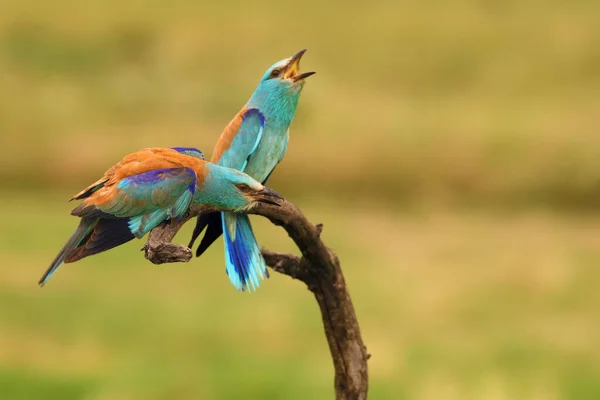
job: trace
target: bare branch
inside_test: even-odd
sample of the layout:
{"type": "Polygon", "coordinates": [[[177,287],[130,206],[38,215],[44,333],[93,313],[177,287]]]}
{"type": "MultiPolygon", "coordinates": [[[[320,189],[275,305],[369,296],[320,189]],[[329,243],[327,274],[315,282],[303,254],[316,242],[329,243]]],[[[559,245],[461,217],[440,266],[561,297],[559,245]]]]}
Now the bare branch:
{"type": "MultiPolygon", "coordinates": [[[[362,340],[359,326],[354,309],[341,269],[339,260],[334,252],[325,246],[320,237],[323,228],[322,224],[312,225],[296,206],[283,200],[281,206],[260,204],[248,212],[266,217],[274,224],[283,227],[299,248],[302,257],[272,252],[263,248],[262,253],[267,263],[273,270],[304,282],[315,297],[319,305],[326,335],[335,370],[335,383],[336,399],[366,399],[368,387],[367,359],[370,357],[362,340]]],[[[215,211],[202,206],[194,206],[186,216],[180,220],[164,224],[152,230],[144,248],[146,258],[156,264],[175,262],[188,262],[192,256],[191,250],[185,246],[170,243],[181,226],[191,218],[203,212],[215,211]]]]}

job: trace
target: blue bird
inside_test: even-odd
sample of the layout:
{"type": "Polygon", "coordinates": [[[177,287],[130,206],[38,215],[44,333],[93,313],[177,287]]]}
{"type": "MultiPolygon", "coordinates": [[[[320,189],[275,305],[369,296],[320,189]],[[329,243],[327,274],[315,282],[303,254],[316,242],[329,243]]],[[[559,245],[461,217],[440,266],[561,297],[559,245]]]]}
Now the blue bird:
{"type": "MultiPolygon", "coordinates": [[[[201,151],[191,148],[149,148],[128,155],[115,165],[105,172],[104,176],[72,198],[84,201],[70,213],[81,218],[80,224],[38,282],[42,287],[63,263],[67,263],[114,248],[135,238],[140,238],[164,221],[181,218],[192,204],[205,204],[220,209],[242,212],[260,202],[275,204],[281,196],[240,171],[215,165],[204,160],[201,151]]],[[[251,277],[247,277],[253,285],[258,285],[251,277]]]]}
{"type": "MultiPolygon", "coordinates": [[[[278,62],[267,69],[254,92],[248,101],[223,131],[214,149],[211,162],[226,167],[238,169],[264,184],[285,154],[289,137],[289,127],[294,117],[305,79],[316,72],[299,73],[299,62],[306,50],[302,50],[291,57],[278,62]]],[[[247,215],[228,212],[206,214],[199,216],[189,245],[190,249],[197,238],[206,227],[206,232],[195,254],[199,256],[224,232],[224,247],[227,273],[233,286],[239,290],[245,290],[250,282],[258,282],[269,274],[262,256],[247,215]]]]}

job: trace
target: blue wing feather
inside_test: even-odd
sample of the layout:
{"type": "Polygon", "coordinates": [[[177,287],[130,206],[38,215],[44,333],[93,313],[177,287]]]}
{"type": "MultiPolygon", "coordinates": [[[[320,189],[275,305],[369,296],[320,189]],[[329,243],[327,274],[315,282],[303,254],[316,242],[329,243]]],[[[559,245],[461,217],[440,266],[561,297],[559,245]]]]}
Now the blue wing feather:
{"type": "Polygon", "coordinates": [[[206,160],[205,159],[203,152],[198,149],[194,148],[182,147],[172,147],[172,149],[180,153],[190,156],[198,158],[202,160],[206,160]]]}
{"type": "Polygon", "coordinates": [[[249,158],[256,150],[261,140],[263,133],[265,123],[265,119],[262,113],[257,109],[251,108],[244,113],[242,122],[239,129],[230,146],[222,155],[219,161],[219,165],[244,171],[249,158]]]}
{"type": "Polygon", "coordinates": [[[156,170],[129,177],[118,182],[119,201],[134,205],[112,213],[120,217],[130,217],[129,226],[132,233],[138,238],[143,236],[152,229],[165,220],[182,217],[191,204],[196,188],[196,174],[193,169],[185,167],[156,170]]]}

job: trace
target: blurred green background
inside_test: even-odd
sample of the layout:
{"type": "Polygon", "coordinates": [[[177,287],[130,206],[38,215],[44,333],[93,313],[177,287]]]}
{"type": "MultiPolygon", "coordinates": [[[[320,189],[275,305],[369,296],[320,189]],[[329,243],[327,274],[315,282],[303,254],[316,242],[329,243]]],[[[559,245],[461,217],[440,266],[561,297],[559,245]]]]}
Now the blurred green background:
{"type": "MultiPolygon", "coordinates": [[[[154,266],[142,259],[141,240],[63,268],[44,290],[37,288],[36,281],[77,224],[65,200],[97,178],[125,154],[148,146],[195,146],[209,154],[221,130],[246,101],[268,65],[307,47],[301,69],[317,71],[304,88],[287,155],[269,184],[301,207],[312,221],[325,223],[324,240],[339,254],[370,354],[371,399],[600,399],[600,97],[600,3],[591,1],[388,1],[327,3],[311,0],[289,4],[273,1],[211,3],[187,0],[67,1],[10,0],[0,2],[0,221],[0,399],[292,399],[333,398],[333,371],[315,300],[301,284],[275,273],[256,294],[237,294],[225,276],[220,242],[189,264],[154,266]]],[[[261,244],[277,251],[296,251],[284,232],[255,217],[254,224],[261,244]]],[[[177,237],[187,243],[191,225],[177,237]]]]}

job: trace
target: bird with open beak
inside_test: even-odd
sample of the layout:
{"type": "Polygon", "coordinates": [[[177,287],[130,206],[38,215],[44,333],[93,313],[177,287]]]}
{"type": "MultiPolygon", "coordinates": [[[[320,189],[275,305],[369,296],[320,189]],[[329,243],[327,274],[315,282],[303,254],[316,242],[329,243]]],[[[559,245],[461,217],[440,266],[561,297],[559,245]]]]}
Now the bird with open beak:
{"type": "MultiPolygon", "coordinates": [[[[249,175],[261,183],[265,183],[286,152],[289,136],[289,127],[294,117],[301,92],[307,78],[316,72],[300,72],[300,61],[306,50],[304,49],[290,57],[274,64],[267,69],[249,100],[223,131],[214,149],[211,161],[221,166],[238,169],[249,175]]],[[[262,256],[247,215],[227,212],[199,215],[189,247],[192,247],[195,240],[206,227],[206,232],[195,254],[199,257],[219,236],[224,235],[226,270],[233,285],[240,291],[248,287],[248,283],[257,281],[256,277],[268,276],[265,262],[262,256]]]]}

